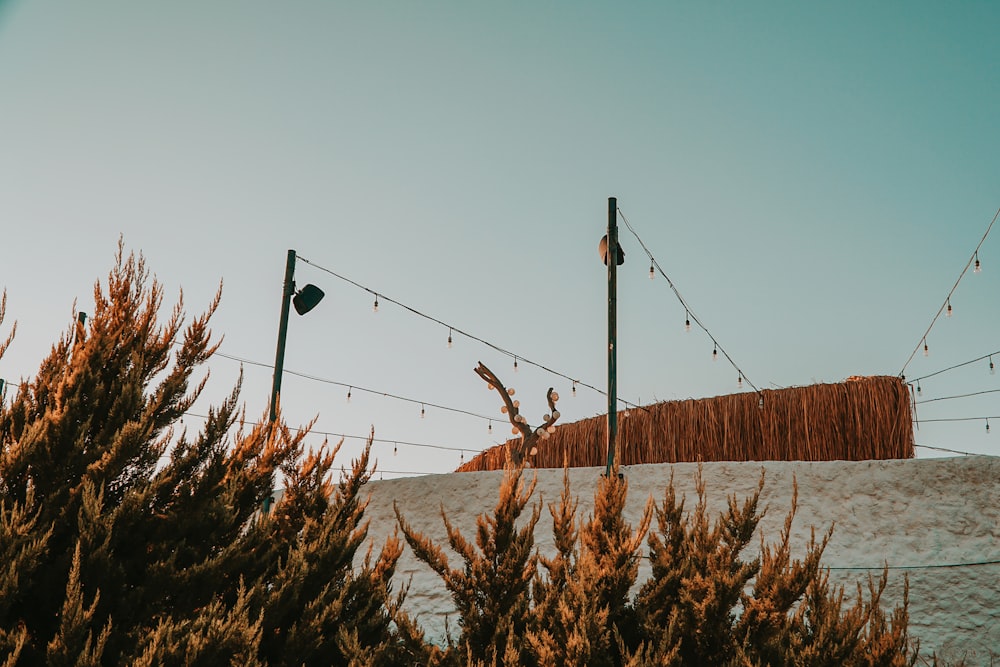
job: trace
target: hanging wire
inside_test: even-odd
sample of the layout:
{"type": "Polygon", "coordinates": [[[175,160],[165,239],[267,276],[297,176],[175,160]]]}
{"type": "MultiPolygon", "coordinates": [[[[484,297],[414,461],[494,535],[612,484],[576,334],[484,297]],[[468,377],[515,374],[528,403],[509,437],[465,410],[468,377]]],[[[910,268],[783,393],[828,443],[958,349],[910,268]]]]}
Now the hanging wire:
{"type": "Polygon", "coordinates": [[[916,404],[919,405],[933,402],[964,398],[1000,392],[1000,389],[993,389],[989,390],[986,390],[963,394],[927,399],[920,401],[916,401],[916,404]]]}
{"type": "Polygon", "coordinates": [[[736,364],[732,358],[718,342],[715,337],[695,314],[674,283],[664,271],[619,207],[618,213],[628,229],[636,239],[649,258],[651,264],[667,282],[674,295],[686,311],[686,318],[685,325],[688,329],[691,321],[701,328],[712,341],[714,346],[713,351],[713,357],[716,351],[721,352],[738,373],[738,377],[745,382],[757,393],[761,393],[755,384],[751,382],[744,371],[736,364]]]}
{"type": "MultiPolygon", "coordinates": [[[[467,410],[447,406],[422,400],[406,397],[386,392],[316,376],[287,369],[283,369],[283,373],[318,382],[348,388],[348,399],[350,401],[352,390],[358,391],[395,400],[416,404],[465,415],[488,421],[493,419],[492,417],[475,413],[467,410]]],[[[233,355],[217,352],[213,355],[246,364],[274,370],[273,364],[251,360],[233,355]]]]}
{"type": "MultiPolygon", "coordinates": [[[[501,354],[512,357],[516,369],[519,362],[532,366],[543,371],[592,390],[606,397],[606,392],[591,384],[582,381],[537,362],[533,361],[482,338],[472,334],[458,327],[426,314],[410,306],[389,297],[349,278],[311,261],[297,254],[296,259],[373,295],[384,302],[391,303],[419,317],[447,328],[455,333],[480,343],[501,354]]],[[[619,397],[618,402],[632,408],[647,409],[642,406],[619,397]]]]}
{"type": "Polygon", "coordinates": [[[923,346],[926,354],[926,342],[927,338],[935,324],[950,302],[950,300],[964,276],[975,261],[976,269],[979,265],[978,253],[989,234],[1000,213],[1000,208],[998,208],[981,239],[966,263],[956,281],[932,319],[927,329],[921,337],[917,345],[904,364],[898,375],[901,378],[905,378],[905,370],[923,346]]]}
{"type": "Polygon", "coordinates": [[[1000,350],[980,356],[971,360],[959,363],[937,371],[909,380],[910,383],[916,382],[920,380],[924,380],[947,372],[991,358],[994,355],[1000,355],[1000,350]]]}
{"type": "MultiPolygon", "coordinates": [[[[403,446],[435,449],[445,451],[455,451],[462,452],[467,451],[479,453],[486,450],[478,450],[468,447],[454,447],[436,444],[372,437],[368,435],[355,435],[288,426],[290,431],[300,432],[305,431],[309,434],[340,438],[347,440],[361,440],[366,441],[370,439],[375,443],[393,444],[394,446],[403,446]]],[[[184,412],[185,416],[202,419],[208,419],[207,415],[190,412],[184,412]]],[[[265,423],[247,420],[239,423],[248,426],[261,426],[265,423]]],[[[495,443],[490,447],[503,443],[495,443]]]]}

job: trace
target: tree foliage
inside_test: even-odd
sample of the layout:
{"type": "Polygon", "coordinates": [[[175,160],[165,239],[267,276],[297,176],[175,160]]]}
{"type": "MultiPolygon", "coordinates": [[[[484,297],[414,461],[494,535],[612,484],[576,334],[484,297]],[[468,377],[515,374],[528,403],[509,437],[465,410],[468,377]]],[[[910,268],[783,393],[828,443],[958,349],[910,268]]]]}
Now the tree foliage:
{"type": "MultiPolygon", "coordinates": [[[[795,499],[777,541],[752,546],[762,515],[759,490],[741,502],[733,496],[719,517],[709,516],[704,484],[698,476],[696,504],[689,512],[669,482],[658,505],[650,501],[635,527],[624,521],[628,482],[615,473],[596,482],[592,514],[582,518],[566,472],[561,498],[549,507],[555,546],[553,553],[539,554],[533,536],[542,512],[524,468],[536,442],[555,430],[557,394],[546,394],[549,411],[540,427],[529,427],[502,382],[482,365],[476,371],[498,392],[522,440],[509,457],[494,510],[477,518],[474,538],[466,538],[442,509],[446,546],[416,532],[396,506],[399,531],[378,548],[368,543],[364,488],[371,475],[370,443],[336,482],[332,472],[339,445],[306,450],[304,429],[290,429],[281,419],[250,421],[240,406],[239,381],[192,433],[180,421],[206,389],[201,368],[217,348],[208,325],[220,297],[188,322],[180,299],[162,322],[163,292],[141,259],[120,250],[106,282],[95,285],[93,317],[70,326],[10,402],[0,400],[0,667],[20,665],[468,665],[499,666],[528,665],[913,666],[917,650],[907,633],[907,601],[887,613],[881,605],[887,571],[850,596],[832,584],[820,561],[831,532],[810,540],[801,559],[792,558],[791,531],[795,499]],[[406,589],[394,590],[393,577],[404,543],[441,578],[457,609],[459,634],[439,646],[427,641],[418,625],[402,611],[406,589]],[[272,512],[261,512],[280,474],[285,490],[272,512]],[[651,575],[639,585],[639,563],[648,554],[651,575]]],[[[0,358],[11,343],[14,327],[0,342],[0,358]]],[[[0,299],[0,326],[5,316],[6,299],[0,299]]]]}
{"type": "Polygon", "coordinates": [[[327,664],[350,660],[356,655],[393,656],[396,638],[391,626],[401,598],[392,593],[391,579],[401,543],[392,539],[355,569],[354,556],[366,539],[362,487],[370,478],[368,448],[336,484],[331,479],[334,451],[305,452],[306,429],[292,431],[282,421],[250,423],[239,409],[239,385],[217,406],[209,409],[202,428],[190,434],[180,420],[202,394],[208,376],[197,372],[217,348],[208,325],[220,295],[187,324],[181,299],[162,322],[163,287],[148,274],[143,258],[125,254],[121,246],[106,283],[94,285],[94,310],[86,325],[74,321],[11,401],[0,404],[0,665],[197,664],[327,664]],[[269,516],[260,511],[280,471],[288,490],[269,516]]]}

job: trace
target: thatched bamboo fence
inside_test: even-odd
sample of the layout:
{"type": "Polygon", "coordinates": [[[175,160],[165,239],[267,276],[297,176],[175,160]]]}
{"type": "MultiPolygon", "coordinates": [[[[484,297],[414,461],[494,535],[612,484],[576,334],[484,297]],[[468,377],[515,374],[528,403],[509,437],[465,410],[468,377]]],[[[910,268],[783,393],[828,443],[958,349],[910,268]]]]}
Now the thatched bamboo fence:
{"type": "MultiPolygon", "coordinates": [[[[914,450],[910,396],[906,385],[897,377],[854,377],[845,382],[731,395],[710,398],[663,402],[619,413],[617,461],[622,465],[670,462],[801,460],[861,460],[913,458],[914,450]]],[[[600,416],[558,426],[550,438],[537,443],[538,453],[529,459],[534,467],[578,467],[605,466],[607,458],[607,416],[600,416]]],[[[491,447],[458,468],[459,472],[503,469],[506,444],[491,447]]]]}

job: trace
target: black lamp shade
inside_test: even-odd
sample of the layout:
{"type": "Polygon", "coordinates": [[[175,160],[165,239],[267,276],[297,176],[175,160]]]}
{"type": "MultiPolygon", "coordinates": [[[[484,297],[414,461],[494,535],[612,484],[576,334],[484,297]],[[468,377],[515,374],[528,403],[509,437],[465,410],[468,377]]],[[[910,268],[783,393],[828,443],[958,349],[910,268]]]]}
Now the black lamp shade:
{"type": "Polygon", "coordinates": [[[319,288],[312,284],[307,284],[295,294],[292,300],[293,305],[296,311],[300,315],[304,315],[310,311],[324,298],[324,292],[319,288]]]}

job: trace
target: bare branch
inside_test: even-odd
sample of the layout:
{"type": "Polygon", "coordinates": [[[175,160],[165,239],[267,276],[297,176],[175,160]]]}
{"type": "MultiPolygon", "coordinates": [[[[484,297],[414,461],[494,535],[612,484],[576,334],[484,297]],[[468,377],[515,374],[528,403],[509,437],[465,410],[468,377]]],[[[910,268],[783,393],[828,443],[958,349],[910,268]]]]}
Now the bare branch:
{"type": "Polygon", "coordinates": [[[521,440],[519,444],[508,449],[511,461],[518,466],[524,461],[525,457],[534,455],[537,451],[536,446],[539,439],[547,439],[554,430],[554,425],[560,415],[556,407],[559,396],[550,386],[547,392],[546,397],[550,412],[544,416],[542,425],[533,429],[519,411],[519,401],[512,399],[515,392],[513,388],[507,389],[501,380],[487,367],[480,361],[478,365],[474,370],[491,388],[499,392],[504,403],[502,410],[507,415],[515,434],[520,434],[521,440]]]}

